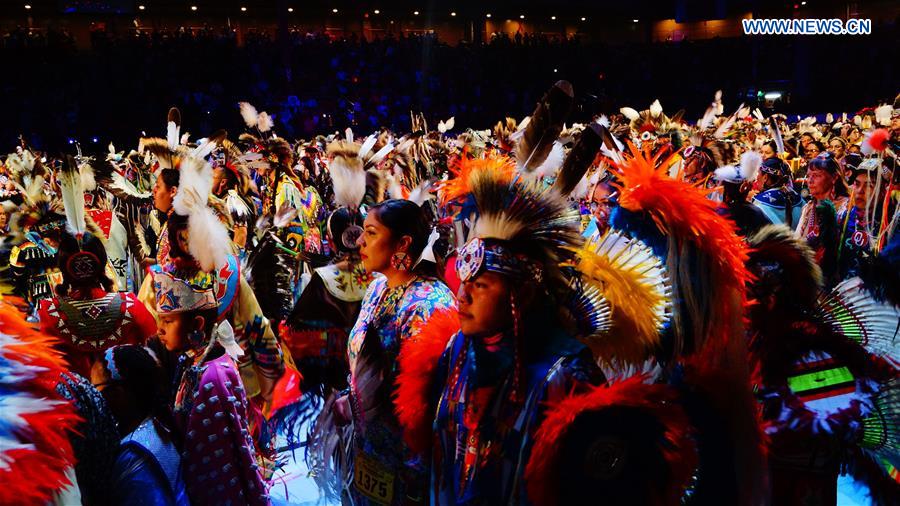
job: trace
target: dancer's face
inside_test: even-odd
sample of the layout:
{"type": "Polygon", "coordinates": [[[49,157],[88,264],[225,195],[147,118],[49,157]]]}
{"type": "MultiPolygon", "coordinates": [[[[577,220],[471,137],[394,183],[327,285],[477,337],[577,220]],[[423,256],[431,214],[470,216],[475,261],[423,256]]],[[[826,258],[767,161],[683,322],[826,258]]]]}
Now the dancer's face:
{"type": "MultiPolygon", "coordinates": [[[[870,193],[872,193],[874,189],[874,181],[870,179],[870,174],[863,172],[856,176],[853,185],[853,190],[854,206],[861,210],[865,209],[870,193]]],[[[874,208],[874,203],[872,205],[874,208]]]]}
{"type": "Polygon", "coordinates": [[[189,344],[188,333],[192,330],[192,324],[196,325],[196,321],[187,319],[183,314],[159,314],[158,337],[168,351],[182,351],[187,349],[189,344]]]}
{"type": "Polygon", "coordinates": [[[764,144],[760,149],[760,152],[763,158],[763,159],[767,159],[775,157],[776,155],[773,149],[768,144],[764,144]]]}
{"type": "Polygon", "coordinates": [[[155,208],[163,213],[167,213],[171,209],[173,200],[177,191],[177,187],[167,187],[162,177],[157,177],[153,190],[153,199],[155,208]]]}
{"type": "Polygon", "coordinates": [[[807,184],[811,195],[815,198],[820,200],[829,197],[834,187],[836,176],[831,175],[827,171],[818,169],[810,169],[807,174],[807,184]]]}
{"type": "Polygon", "coordinates": [[[407,235],[397,240],[391,230],[379,221],[376,212],[370,212],[364,221],[363,232],[357,241],[362,262],[365,269],[368,273],[377,272],[385,273],[391,266],[391,257],[398,252],[406,252],[412,239],[407,235]]]}
{"type": "Polygon", "coordinates": [[[458,295],[460,325],[462,333],[469,336],[490,336],[511,327],[513,322],[510,301],[510,294],[511,286],[507,277],[491,272],[484,272],[476,277],[461,284],[458,295]]]}

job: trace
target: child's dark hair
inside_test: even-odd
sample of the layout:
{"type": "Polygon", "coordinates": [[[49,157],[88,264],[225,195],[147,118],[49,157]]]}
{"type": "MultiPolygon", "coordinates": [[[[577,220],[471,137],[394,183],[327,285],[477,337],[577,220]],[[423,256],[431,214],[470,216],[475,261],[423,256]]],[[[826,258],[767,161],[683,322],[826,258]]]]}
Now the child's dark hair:
{"type": "Polygon", "coordinates": [[[130,344],[117,346],[112,349],[113,366],[109,362],[105,364],[108,370],[114,367],[119,379],[112,378],[113,382],[120,385],[129,392],[144,416],[152,415],[165,417],[166,410],[165,381],[162,367],[151,351],[143,346],[130,344]]]}
{"type": "Polygon", "coordinates": [[[60,234],[60,239],[58,251],[58,265],[64,280],[55,289],[57,295],[66,297],[71,289],[100,287],[109,293],[113,288],[113,281],[106,275],[107,255],[104,245],[99,238],[90,233],[84,233],[80,241],[70,233],[64,230],[60,234]]]}

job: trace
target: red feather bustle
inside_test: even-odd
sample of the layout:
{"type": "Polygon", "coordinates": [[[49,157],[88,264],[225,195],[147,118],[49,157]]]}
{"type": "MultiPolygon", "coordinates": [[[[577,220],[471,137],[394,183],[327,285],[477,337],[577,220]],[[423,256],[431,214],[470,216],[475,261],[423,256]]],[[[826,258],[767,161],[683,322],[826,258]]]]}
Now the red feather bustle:
{"type": "Polygon", "coordinates": [[[0,504],[44,504],[58,491],[71,483],[64,473],[76,463],[68,437],[80,420],[71,404],[56,393],[55,387],[61,374],[67,367],[60,353],[54,348],[55,340],[41,333],[27,323],[17,310],[5,302],[0,303],[0,362],[10,363],[14,373],[23,375],[15,381],[0,377],[0,385],[10,391],[11,410],[18,404],[22,412],[11,420],[11,433],[0,433],[0,437],[12,437],[20,447],[9,449],[0,448],[0,504]],[[21,406],[29,401],[33,406],[21,406]]]}
{"type": "MultiPolygon", "coordinates": [[[[606,409],[629,408],[645,413],[657,420],[664,431],[664,444],[659,447],[668,468],[668,480],[664,487],[664,497],[657,498],[663,504],[678,504],[698,464],[697,451],[691,435],[692,430],[686,413],[676,401],[677,393],[671,387],[661,384],[645,384],[643,376],[634,376],[624,380],[595,387],[581,394],[570,396],[555,404],[548,407],[544,419],[535,435],[535,440],[525,472],[525,480],[528,496],[532,503],[543,506],[557,504],[559,496],[562,442],[570,428],[579,416],[592,412],[599,412],[606,409]]],[[[662,479],[654,475],[648,479],[662,479]]]]}
{"type": "Polygon", "coordinates": [[[398,371],[395,382],[395,389],[393,398],[395,413],[402,429],[404,440],[409,448],[418,453],[425,453],[431,445],[431,436],[434,411],[430,397],[431,387],[435,379],[435,368],[450,339],[459,331],[460,325],[457,310],[442,310],[434,312],[417,334],[403,341],[398,356],[398,371]]]}

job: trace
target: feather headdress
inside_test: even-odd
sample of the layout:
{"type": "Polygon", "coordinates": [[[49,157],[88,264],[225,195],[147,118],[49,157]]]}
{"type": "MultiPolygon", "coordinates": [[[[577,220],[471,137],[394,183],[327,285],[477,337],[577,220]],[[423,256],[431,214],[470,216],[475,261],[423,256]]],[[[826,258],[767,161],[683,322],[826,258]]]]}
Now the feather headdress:
{"type": "Polygon", "coordinates": [[[70,233],[78,239],[87,231],[87,227],[85,219],[85,202],[84,193],[81,175],[77,167],[77,163],[71,155],[68,155],[58,175],[65,212],[68,224],[67,227],[70,233]]]}
{"type": "Polygon", "coordinates": [[[515,143],[515,154],[518,168],[525,172],[531,172],[538,168],[548,157],[554,144],[562,130],[566,119],[574,106],[574,94],[571,84],[565,81],[559,81],[542,97],[529,119],[519,125],[519,130],[511,136],[515,143]]]}
{"type": "Polygon", "coordinates": [[[574,264],[587,283],[594,285],[609,303],[611,311],[611,328],[598,338],[587,341],[597,359],[608,364],[635,365],[645,361],[659,347],[661,330],[671,317],[671,289],[665,267],[647,246],[635,239],[629,239],[612,229],[601,237],[588,240],[577,252],[577,258],[574,264]]]}
{"type": "MultiPolygon", "coordinates": [[[[545,190],[538,184],[520,179],[510,179],[511,162],[500,160],[469,160],[464,158],[459,161],[459,174],[467,176],[456,189],[467,188],[469,193],[454,199],[460,205],[456,219],[469,222],[468,247],[478,247],[488,242],[496,245],[484,248],[495,252],[501,270],[508,268],[512,270],[537,268],[541,273],[531,272],[533,280],[542,276],[548,287],[561,294],[569,290],[569,284],[560,271],[560,263],[573,255],[573,249],[581,243],[579,216],[557,192],[545,190]]],[[[473,270],[467,274],[474,276],[481,267],[489,268],[491,255],[488,250],[487,257],[470,257],[479,260],[478,265],[461,262],[457,266],[466,265],[473,270]]],[[[462,252],[460,258],[470,258],[462,252]]]]}
{"type": "Polygon", "coordinates": [[[225,264],[227,255],[230,251],[230,238],[225,227],[208,204],[209,198],[212,188],[212,168],[208,162],[196,158],[189,157],[181,159],[179,189],[173,201],[173,209],[177,214],[188,217],[188,251],[205,272],[212,272],[225,264]]]}
{"type": "Polygon", "coordinates": [[[615,164],[619,173],[619,205],[637,220],[628,224],[625,215],[619,214],[626,222],[616,223],[615,213],[613,226],[643,227],[644,233],[651,233],[654,237],[640,237],[644,242],[663,243],[668,272],[672,281],[675,305],[673,310],[674,354],[689,353],[700,347],[708,336],[736,336],[742,334],[741,321],[745,298],[745,287],[750,278],[746,266],[747,248],[736,233],[735,224],[717,213],[717,204],[706,198],[703,189],[669,177],[668,172],[674,156],[661,161],[658,155],[652,158],[629,143],[630,151],[624,162],[615,164]],[[649,232],[648,225],[656,232],[649,232]]]}
{"type": "Polygon", "coordinates": [[[336,205],[346,207],[352,210],[358,209],[365,195],[366,187],[366,174],[363,168],[363,162],[360,158],[360,145],[346,141],[336,141],[328,145],[327,152],[330,159],[328,166],[334,188],[334,201],[336,205]]]}

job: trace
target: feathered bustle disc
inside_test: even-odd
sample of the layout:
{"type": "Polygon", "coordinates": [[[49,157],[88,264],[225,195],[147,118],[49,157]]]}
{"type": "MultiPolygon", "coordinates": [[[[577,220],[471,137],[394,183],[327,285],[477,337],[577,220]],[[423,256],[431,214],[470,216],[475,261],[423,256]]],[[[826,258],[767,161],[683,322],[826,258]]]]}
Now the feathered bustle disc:
{"type": "Polygon", "coordinates": [[[588,241],[576,252],[575,268],[583,275],[585,282],[596,287],[609,304],[611,313],[609,330],[596,338],[586,341],[598,359],[607,363],[613,362],[636,365],[645,361],[660,344],[660,332],[671,317],[672,301],[671,287],[665,267],[660,259],[654,255],[651,249],[636,239],[628,239],[616,231],[612,230],[602,236],[588,241]]]}

